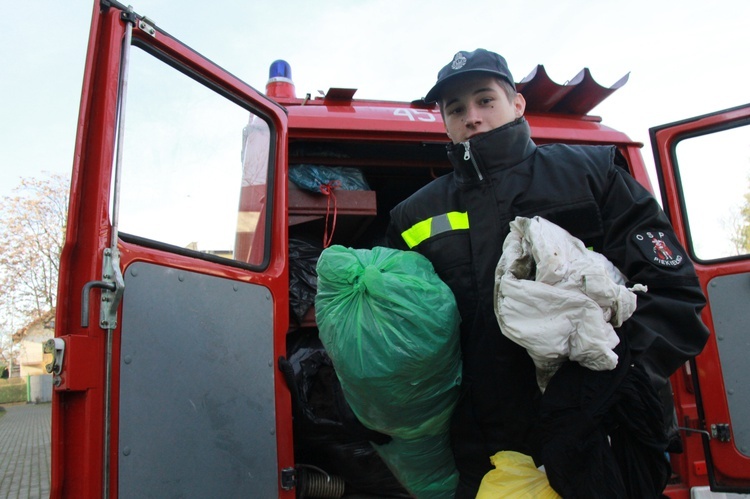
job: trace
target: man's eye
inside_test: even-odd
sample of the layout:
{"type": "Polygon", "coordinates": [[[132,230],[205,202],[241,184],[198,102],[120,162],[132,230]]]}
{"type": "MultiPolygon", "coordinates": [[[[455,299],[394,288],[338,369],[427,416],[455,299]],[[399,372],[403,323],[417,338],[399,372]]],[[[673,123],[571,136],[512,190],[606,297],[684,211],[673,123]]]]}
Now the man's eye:
{"type": "Polygon", "coordinates": [[[480,102],[484,105],[490,104],[494,99],[493,99],[490,97],[484,97],[486,98],[482,98],[480,102]]]}
{"type": "Polygon", "coordinates": [[[459,114],[462,110],[463,109],[459,107],[455,107],[451,109],[449,109],[448,114],[453,115],[459,114]]]}

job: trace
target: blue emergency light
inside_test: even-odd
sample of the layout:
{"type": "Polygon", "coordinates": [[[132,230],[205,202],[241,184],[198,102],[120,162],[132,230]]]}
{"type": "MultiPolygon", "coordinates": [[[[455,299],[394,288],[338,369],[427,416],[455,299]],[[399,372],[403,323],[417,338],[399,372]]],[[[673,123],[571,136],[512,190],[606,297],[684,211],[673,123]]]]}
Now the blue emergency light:
{"type": "Polygon", "coordinates": [[[282,60],[277,60],[272,62],[269,69],[269,81],[292,81],[291,66],[286,61],[282,60]]]}
{"type": "Polygon", "coordinates": [[[273,98],[295,98],[295,88],[291,76],[291,66],[285,60],[277,60],[271,63],[269,70],[269,79],[266,85],[266,95],[273,98]]]}

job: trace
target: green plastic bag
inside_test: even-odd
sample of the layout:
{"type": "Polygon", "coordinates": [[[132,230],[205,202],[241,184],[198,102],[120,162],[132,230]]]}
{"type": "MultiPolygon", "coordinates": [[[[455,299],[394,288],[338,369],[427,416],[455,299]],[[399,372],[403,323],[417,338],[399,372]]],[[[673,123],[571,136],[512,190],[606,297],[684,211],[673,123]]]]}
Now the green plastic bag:
{"type": "Polygon", "coordinates": [[[409,491],[419,497],[451,497],[458,481],[448,438],[449,422],[458,397],[461,378],[461,363],[459,347],[459,315],[453,294],[437,275],[429,261],[419,253],[378,247],[368,250],[332,246],[322,252],[317,264],[318,288],[315,302],[317,322],[321,339],[333,363],[347,401],[358,418],[366,427],[393,436],[393,441],[379,448],[382,457],[409,491]]]}
{"type": "Polygon", "coordinates": [[[415,497],[419,499],[453,499],[458,482],[458,475],[450,445],[450,434],[446,432],[437,435],[420,438],[406,439],[395,437],[389,443],[382,445],[372,444],[384,462],[404,487],[415,497]]]}

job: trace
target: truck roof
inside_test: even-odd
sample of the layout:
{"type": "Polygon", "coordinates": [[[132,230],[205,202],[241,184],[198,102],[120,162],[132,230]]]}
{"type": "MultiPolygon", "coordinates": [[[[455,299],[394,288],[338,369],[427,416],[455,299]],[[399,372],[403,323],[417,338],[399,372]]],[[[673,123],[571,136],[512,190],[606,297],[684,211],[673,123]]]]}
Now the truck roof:
{"type": "MultiPolygon", "coordinates": [[[[296,138],[313,138],[328,136],[332,133],[339,137],[354,140],[378,139],[411,140],[418,138],[427,142],[448,142],[437,104],[427,104],[420,99],[409,102],[363,99],[355,99],[356,88],[331,88],[323,95],[313,97],[309,94],[302,98],[274,94],[267,86],[267,94],[288,111],[290,136],[296,138]]],[[[594,80],[588,68],[584,68],[572,79],[562,84],[555,83],[548,75],[543,65],[537,65],[531,73],[516,84],[518,91],[524,95],[527,105],[525,114],[531,126],[533,138],[540,143],[552,141],[617,144],[636,144],[623,133],[601,124],[601,117],[586,114],[627,82],[629,73],[611,86],[606,88],[594,80]]]]}

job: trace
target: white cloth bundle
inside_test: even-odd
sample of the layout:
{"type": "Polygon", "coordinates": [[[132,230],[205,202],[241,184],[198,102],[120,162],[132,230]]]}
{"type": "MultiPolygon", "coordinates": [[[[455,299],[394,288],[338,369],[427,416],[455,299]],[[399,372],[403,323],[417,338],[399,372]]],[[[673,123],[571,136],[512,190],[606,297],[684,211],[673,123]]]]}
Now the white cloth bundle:
{"type": "Polygon", "coordinates": [[[503,253],[496,268],[494,298],[495,313],[502,333],[528,351],[537,369],[537,380],[542,392],[562,361],[570,359],[592,370],[612,370],[617,364],[618,358],[613,350],[620,341],[613,327],[619,327],[636,310],[636,296],[633,291],[648,291],[645,286],[638,284],[629,289],[624,286],[625,280],[617,268],[602,255],[586,248],[582,242],[560,227],[540,217],[529,218],[517,217],[510,225],[511,230],[503,245],[503,253]]]}

